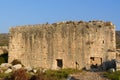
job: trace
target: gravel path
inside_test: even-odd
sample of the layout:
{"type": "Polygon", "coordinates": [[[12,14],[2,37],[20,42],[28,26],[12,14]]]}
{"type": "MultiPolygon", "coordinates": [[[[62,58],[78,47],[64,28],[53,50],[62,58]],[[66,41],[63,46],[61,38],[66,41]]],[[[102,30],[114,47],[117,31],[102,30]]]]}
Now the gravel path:
{"type": "Polygon", "coordinates": [[[70,79],[70,78],[66,80],[109,80],[111,79],[108,79],[102,76],[103,72],[93,72],[87,71],[83,71],[80,73],[70,75],[73,77],[70,79]]]}

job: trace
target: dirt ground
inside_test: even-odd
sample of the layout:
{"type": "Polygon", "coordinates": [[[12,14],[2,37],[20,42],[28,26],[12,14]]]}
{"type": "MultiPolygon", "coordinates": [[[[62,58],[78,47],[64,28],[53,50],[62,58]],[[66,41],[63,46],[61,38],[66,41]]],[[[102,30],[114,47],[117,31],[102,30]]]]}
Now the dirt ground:
{"type": "Polygon", "coordinates": [[[66,80],[111,80],[109,79],[108,79],[103,76],[103,72],[96,72],[86,71],[82,71],[82,72],[75,74],[70,75],[70,77],[66,80]]]}

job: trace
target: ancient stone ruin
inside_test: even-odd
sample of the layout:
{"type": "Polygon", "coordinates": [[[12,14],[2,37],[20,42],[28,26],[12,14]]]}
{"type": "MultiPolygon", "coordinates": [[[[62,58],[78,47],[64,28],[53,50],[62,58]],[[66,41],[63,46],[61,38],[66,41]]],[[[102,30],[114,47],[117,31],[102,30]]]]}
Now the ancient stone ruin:
{"type": "Polygon", "coordinates": [[[87,22],[79,21],[80,22],[66,21],[68,22],[64,22],[49,24],[32,25],[22,26],[18,26],[10,29],[10,33],[9,52],[9,62],[11,62],[16,59],[20,60],[24,66],[38,67],[42,68],[51,69],[68,68],[87,69],[98,67],[106,68],[106,64],[104,64],[108,61],[114,60],[116,57],[116,51],[115,31],[115,27],[111,22],[95,21],[91,21],[87,22]]]}

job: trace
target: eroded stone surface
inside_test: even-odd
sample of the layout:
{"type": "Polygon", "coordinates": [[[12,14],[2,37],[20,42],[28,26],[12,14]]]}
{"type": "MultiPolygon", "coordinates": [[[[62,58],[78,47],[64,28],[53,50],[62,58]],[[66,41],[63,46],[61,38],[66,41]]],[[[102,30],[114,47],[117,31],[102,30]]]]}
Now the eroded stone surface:
{"type": "Polygon", "coordinates": [[[69,68],[76,68],[80,69],[85,68],[90,69],[91,66],[96,66],[98,67],[102,65],[104,69],[105,67],[105,62],[116,58],[116,54],[115,53],[116,49],[115,33],[115,29],[114,25],[110,22],[95,21],[85,22],[81,21],[77,22],[67,21],[69,22],[63,22],[51,24],[31,25],[24,26],[20,26],[13,28],[10,29],[10,34],[9,53],[9,62],[11,62],[15,59],[19,59],[22,63],[23,65],[27,66],[44,68],[49,69],[69,68]]]}

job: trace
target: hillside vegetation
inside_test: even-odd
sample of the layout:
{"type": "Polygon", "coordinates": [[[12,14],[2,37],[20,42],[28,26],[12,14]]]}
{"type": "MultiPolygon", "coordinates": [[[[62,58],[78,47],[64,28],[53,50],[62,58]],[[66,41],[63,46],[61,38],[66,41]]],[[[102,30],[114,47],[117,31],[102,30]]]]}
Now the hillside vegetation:
{"type": "MultiPolygon", "coordinates": [[[[2,33],[4,34],[0,34],[0,46],[3,46],[8,45],[9,40],[9,36],[8,33],[2,33]]],[[[119,48],[120,48],[120,31],[116,31],[116,47],[119,48]]]]}
{"type": "Polygon", "coordinates": [[[120,48],[120,31],[116,31],[116,47],[119,48],[120,48]]]}
{"type": "Polygon", "coordinates": [[[8,45],[9,40],[8,33],[3,33],[1,34],[0,35],[0,46],[4,46],[8,45]]]}

